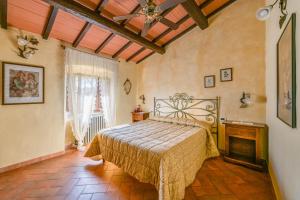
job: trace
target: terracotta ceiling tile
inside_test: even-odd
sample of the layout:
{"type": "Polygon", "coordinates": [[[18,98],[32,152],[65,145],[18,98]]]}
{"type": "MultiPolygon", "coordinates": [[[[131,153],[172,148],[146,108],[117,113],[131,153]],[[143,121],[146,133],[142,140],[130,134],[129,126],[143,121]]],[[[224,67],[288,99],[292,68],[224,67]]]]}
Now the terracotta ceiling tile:
{"type": "Polygon", "coordinates": [[[145,17],[146,16],[138,16],[140,17],[135,17],[130,20],[129,23],[131,25],[138,28],[140,30],[144,27],[145,17]]]}
{"type": "Polygon", "coordinates": [[[128,40],[120,36],[116,35],[102,50],[101,53],[103,54],[112,55],[114,54],[128,42],[128,40]]]}
{"type": "Polygon", "coordinates": [[[79,45],[82,47],[87,48],[94,50],[96,50],[103,41],[107,38],[110,33],[110,32],[97,26],[93,25],[90,29],[86,34],[82,40],[79,45]]]}
{"type": "Polygon", "coordinates": [[[166,18],[174,22],[177,22],[182,18],[187,15],[187,14],[186,10],[181,6],[183,5],[180,5],[176,6],[167,16],[166,14],[166,18]]]}
{"type": "Polygon", "coordinates": [[[50,38],[51,37],[61,40],[71,43],[75,40],[78,35],[86,22],[75,16],[65,12],[61,10],[59,10],[54,24],[52,30],[50,34],[50,38]]]}
{"type": "Polygon", "coordinates": [[[134,43],[132,44],[125,50],[119,55],[120,58],[127,59],[141,48],[143,47],[135,43],[134,43]]]}
{"type": "Polygon", "coordinates": [[[152,51],[148,49],[145,50],[141,53],[132,59],[133,62],[137,62],[144,58],[146,56],[150,54],[151,52],[152,54],[152,51]]]}
{"type": "Polygon", "coordinates": [[[150,37],[154,38],[161,34],[163,32],[167,30],[169,28],[163,24],[159,22],[157,23],[149,30],[148,35],[150,35],[150,37]]]}
{"type": "Polygon", "coordinates": [[[129,13],[136,7],[137,3],[137,1],[135,0],[109,0],[107,5],[105,6],[104,10],[105,10],[110,13],[114,16],[123,15],[125,15],[129,13]]]}
{"type": "Polygon", "coordinates": [[[44,24],[45,24],[47,20],[50,7],[49,5],[44,3],[40,1],[30,0],[25,1],[23,0],[12,0],[8,1],[8,25],[16,27],[20,29],[39,34],[42,34],[44,28],[44,24]]]}
{"type": "Polygon", "coordinates": [[[160,44],[162,43],[164,44],[180,33],[188,28],[192,25],[194,24],[194,23],[193,19],[190,18],[182,24],[181,25],[177,30],[172,31],[161,39],[159,42],[160,44]]]}

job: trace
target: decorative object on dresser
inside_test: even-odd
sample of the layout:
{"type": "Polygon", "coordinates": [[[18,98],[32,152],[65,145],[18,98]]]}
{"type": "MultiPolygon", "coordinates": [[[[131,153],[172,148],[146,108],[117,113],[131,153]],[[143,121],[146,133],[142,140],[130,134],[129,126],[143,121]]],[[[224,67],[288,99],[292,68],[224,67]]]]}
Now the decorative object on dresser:
{"type": "Polygon", "coordinates": [[[233,79],[233,73],[232,75],[233,69],[231,68],[223,68],[225,69],[220,69],[220,80],[221,82],[232,81],[233,79]]]}
{"type": "Polygon", "coordinates": [[[23,64],[4,62],[2,64],[2,81],[3,81],[2,85],[3,89],[2,96],[2,105],[25,104],[33,104],[44,103],[44,67],[40,66],[36,66],[23,64]]]}
{"type": "Polygon", "coordinates": [[[18,51],[18,55],[23,58],[28,59],[34,55],[38,49],[34,46],[36,46],[40,43],[39,42],[34,36],[30,36],[24,35],[21,33],[21,34],[17,36],[18,51]]]}
{"type": "Polygon", "coordinates": [[[204,79],[204,87],[207,88],[211,88],[215,87],[215,75],[208,75],[210,76],[205,76],[204,79]]]}
{"type": "Polygon", "coordinates": [[[148,119],[149,117],[149,112],[132,112],[132,122],[136,122],[148,119]]]}
{"type": "Polygon", "coordinates": [[[282,34],[277,44],[277,117],[285,123],[293,128],[296,128],[296,67],[296,32],[295,34],[296,28],[296,14],[292,14],[292,16],[282,34]]]}
{"type": "Polygon", "coordinates": [[[127,78],[123,85],[124,89],[124,90],[127,96],[130,92],[132,87],[132,85],[131,81],[127,78]]]}
{"type": "Polygon", "coordinates": [[[267,138],[268,138],[267,126],[264,124],[249,122],[230,121],[226,121],[222,124],[225,124],[225,152],[224,160],[230,162],[246,166],[247,167],[262,171],[268,170],[267,169],[266,165],[268,144],[267,138]]]}

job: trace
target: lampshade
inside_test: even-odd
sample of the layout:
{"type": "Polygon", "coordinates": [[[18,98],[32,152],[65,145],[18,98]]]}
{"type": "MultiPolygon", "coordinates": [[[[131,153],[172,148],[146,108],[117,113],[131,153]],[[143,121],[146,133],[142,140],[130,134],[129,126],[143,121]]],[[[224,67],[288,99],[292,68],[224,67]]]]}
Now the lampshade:
{"type": "Polygon", "coordinates": [[[257,10],[256,14],[256,18],[259,20],[263,21],[269,18],[271,11],[273,7],[271,4],[270,6],[266,6],[261,8],[257,10]]]}

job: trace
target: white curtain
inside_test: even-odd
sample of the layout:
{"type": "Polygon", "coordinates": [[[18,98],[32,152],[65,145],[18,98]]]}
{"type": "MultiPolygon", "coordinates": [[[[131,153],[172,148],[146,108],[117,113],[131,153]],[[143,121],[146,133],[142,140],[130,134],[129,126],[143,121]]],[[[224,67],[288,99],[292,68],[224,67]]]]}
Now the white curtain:
{"type": "Polygon", "coordinates": [[[117,75],[118,63],[115,61],[78,51],[73,49],[67,48],[66,51],[65,63],[67,76],[68,98],[69,111],[71,116],[73,133],[78,142],[79,149],[83,145],[83,140],[87,131],[92,112],[93,112],[95,104],[95,99],[97,92],[97,80],[99,80],[101,93],[101,99],[104,117],[107,126],[109,127],[115,125],[116,121],[116,100],[117,75]]]}

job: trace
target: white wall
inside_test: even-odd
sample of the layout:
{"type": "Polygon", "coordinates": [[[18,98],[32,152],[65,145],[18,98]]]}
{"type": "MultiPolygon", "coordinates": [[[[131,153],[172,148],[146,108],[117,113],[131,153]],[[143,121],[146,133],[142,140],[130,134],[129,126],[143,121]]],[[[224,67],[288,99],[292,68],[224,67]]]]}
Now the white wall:
{"type": "MultiPolygon", "coordinates": [[[[300,104],[300,81],[300,67],[300,12],[300,0],[288,0],[288,8],[289,14],[296,12],[297,14],[297,28],[296,32],[297,42],[297,104],[297,111],[298,119],[297,121],[298,129],[292,129],[279,120],[276,116],[276,94],[277,96],[276,87],[277,80],[276,79],[276,44],[282,32],[279,27],[278,21],[280,15],[280,11],[277,4],[274,8],[270,19],[267,20],[266,27],[266,90],[268,101],[266,111],[266,119],[269,126],[269,159],[275,176],[276,176],[283,199],[292,200],[300,200],[300,128],[300,114],[299,110],[300,104]]],[[[275,0],[267,0],[266,4],[271,4],[275,0]]]]}

